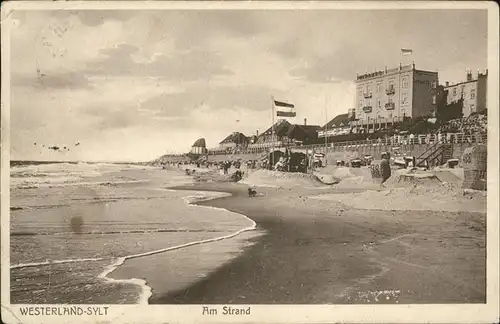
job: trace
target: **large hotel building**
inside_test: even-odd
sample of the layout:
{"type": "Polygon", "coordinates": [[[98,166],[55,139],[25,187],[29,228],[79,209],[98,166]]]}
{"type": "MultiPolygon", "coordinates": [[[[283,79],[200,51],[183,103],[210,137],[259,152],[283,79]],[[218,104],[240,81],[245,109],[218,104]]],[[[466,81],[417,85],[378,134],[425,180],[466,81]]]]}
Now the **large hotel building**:
{"type": "Polygon", "coordinates": [[[486,111],[487,89],[487,77],[488,73],[487,70],[483,73],[478,73],[476,78],[474,79],[471,71],[468,71],[466,81],[451,85],[447,81],[444,89],[444,93],[446,97],[446,102],[448,106],[459,101],[462,100],[462,111],[463,117],[468,117],[473,113],[480,113],[486,111]]]}
{"type": "Polygon", "coordinates": [[[388,123],[395,123],[403,121],[406,118],[415,118],[421,116],[425,116],[434,114],[436,107],[436,99],[438,80],[438,73],[436,72],[419,70],[415,69],[415,64],[411,64],[392,69],[365,74],[357,76],[356,81],[357,88],[356,93],[356,102],[355,114],[356,120],[351,125],[361,126],[388,123]]]}

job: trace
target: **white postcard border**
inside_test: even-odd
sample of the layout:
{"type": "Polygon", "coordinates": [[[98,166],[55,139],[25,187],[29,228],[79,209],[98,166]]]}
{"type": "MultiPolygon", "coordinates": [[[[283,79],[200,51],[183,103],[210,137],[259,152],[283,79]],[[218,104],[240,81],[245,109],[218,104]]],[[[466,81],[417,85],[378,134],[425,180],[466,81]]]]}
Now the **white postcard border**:
{"type": "MultiPolygon", "coordinates": [[[[144,322],[148,323],[181,322],[231,323],[235,322],[252,323],[274,323],[278,322],[297,323],[328,323],[332,322],[383,323],[433,322],[440,323],[473,323],[498,321],[499,289],[499,222],[498,218],[499,204],[499,172],[498,168],[499,146],[499,114],[498,110],[499,96],[499,61],[498,6],[492,2],[378,2],[374,1],[366,2],[359,1],[343,3],[339,2],[171,2],[93,2],[89,1],[69,2],[16,2],[2,3],[2,50],[1,163],[1,270],[1,299],[2,319],[7,323],[38,323],[42,322],[59,323],[75,322],[82,323],[133,323],[144,322]],[[56,9],[117,9],[140,10],[179,9],[267,9],[360,9],[364,10],[389,9],[488,9],[488,90],[488,182],[487,249],[487,304],[425,305],[251,305],[251,316],[242,317],[234,316],[217,316],[209,317],[201,315],[202,307],[207,306],[220,308],[225,305],[78,305],[83,308],[105,306],[109,307],[105,316],[21,316],[21,307],[43,305],[10,305],[9,233],[10,225],[9,187],[10,137],[10,26],[12,22],[9,16],[12,10],[53,10],[56,9]]],[[[65,305],[44,305],[48,307],[62,307],[65,305]]]]}

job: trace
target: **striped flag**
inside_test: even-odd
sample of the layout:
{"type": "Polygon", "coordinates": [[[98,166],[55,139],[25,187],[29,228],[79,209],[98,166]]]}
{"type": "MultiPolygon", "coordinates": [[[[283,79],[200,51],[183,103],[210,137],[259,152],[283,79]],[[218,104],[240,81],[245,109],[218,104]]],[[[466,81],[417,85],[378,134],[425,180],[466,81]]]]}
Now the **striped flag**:
{"type": "Polygon", "coordinates": [[[401,54],[404,55],[411,55],[413,53],[412,49],[401,49],[401,54]]]}
{"type": "Polygon", "coordinates": [[[296,113],[294,105],[292,104],[287,103],[279,101],[273,100],[274,102],[275,107],[277,107],[277,117],[296,117],[296,113]]]}

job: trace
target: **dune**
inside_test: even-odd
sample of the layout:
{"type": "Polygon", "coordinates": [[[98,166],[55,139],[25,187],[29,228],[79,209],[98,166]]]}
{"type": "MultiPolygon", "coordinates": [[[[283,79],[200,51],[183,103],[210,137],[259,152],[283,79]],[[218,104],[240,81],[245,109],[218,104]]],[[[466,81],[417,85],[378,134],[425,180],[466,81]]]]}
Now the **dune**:
{"type": "Polygon", "coordinates": [[[338,182],[333,176],[321,175],[320,176],[302,173],[295,173],[275,171],[265,170],[256,170],[248,175],[248,177],[240,181],[239,183],[255,186],[277,187],[288,188],[300,186],[305,187],[318,187],[325,186],[325,184],[338,182]]]}

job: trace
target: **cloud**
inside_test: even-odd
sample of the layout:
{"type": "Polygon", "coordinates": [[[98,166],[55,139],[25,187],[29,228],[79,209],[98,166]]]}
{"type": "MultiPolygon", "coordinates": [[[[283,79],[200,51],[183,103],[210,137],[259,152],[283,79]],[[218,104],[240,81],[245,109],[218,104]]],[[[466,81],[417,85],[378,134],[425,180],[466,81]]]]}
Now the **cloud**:
{"type": "Polygon", "coordinates": [[[354,80],[357,74],[399,66],[399,62],[409,61],[400,55],[400,48],[410,48],[414,50],[413,56],[408,59],[416,62],[417,68],[433,70],[445,68],[451,62],[460,62],[464,67],[482,66],[486,65],[486,46],[487,42],[486,27],[487,18],[485,10],[383,10],[377,11],[338,10],[334,11],[311,12],[309,19],[298,20],[290,30],[293,35],[284,35],[270,48],[284,59],[295,60],[299,64],[291,70],[292,75],[314,82],[324,82],[331,79],[354,80]]]}
{"type": "Polygon", "coordinates": [[[103,24],[107,21],[120,21],[118,22],[126,21],[133,18],[136,13],[132,10],[82,10],[78,11],[68,10],[55,10],[50,12],[51,16],[58,19],[64,19],[70,17],[76,17],[80,20],[82,24],[93,27],[95,27],[103,24]]]}
{"type": "Polygon", "coordinates": [[[270,110],[270,100],[273,89],[259,86],[248,86],[244,87],[234,86],[211,86],[205,83],[199,83],[191,87],[186,91],[175,93],[163,94],[149,99],[141,103],[139,109],[151,112],[153,115],[163,117],[176,117],[185,116],[198,107],[206,106],[210,106],[213,112],[217,114],[222,110],[227,109],[232,109],[236,107],[241,107],[253,111],[270,110]]]}
{"type": "Polygon", "coordinates": [[[271,96],[296,104],[298,116],[294,122],[324,125],[325,121],[353,107],[356,74],[398,65],[401,60],[400,48],[412,48],[417,68],[439,70],[440,80],[461,81],[466,68],[481,69],[486,67],[486,11],[464,10],[226,10],[176,10],[154,11],[100,10],[44,11],[14,12],[16,22],[12,29],[11,65],[12,71],[12,148],[17,158],[37,158],[39,153],[32,150],[32,141],[57,145],[80,140],[83,149],[68,154],[67,159],[148,159],[169,151],[185,152],[195,140],[201,137],[206,138],[209,146],[214,146],[229,133],[237,130],[249,135],[267,129],[271,123],[271,96]]]}
{"type": "Polygon", "coordinates": [[[84,71],[85,74],[95,75],[118,76],[122,75],[140,77],[155,77],[179,81],[196,81],[202,79],[209,79],[217,76],[228,75],[232,73],[229,69],[225,67],[223,61],[217,53],[203,50],[194,50],[187,52],[178,52],[167,56],[162,54],[154,56],[150,62],[141,62],[135,61],[133,56],[139,53],[139,48],[135,46],[126,44],[119,44],[118,46],[101,50],[101,54],[106,57],[98,61],[89,63],[84,71]]]}
{"type": "Polygon", "coordinates": [[[38,73],[32,76],[28,76],[20,74],[13,75],[11,84],[14,88],[18,86],[25,87],[33,87],[41,90],[54,89],[91,89],[92,85],[86,77],[81,74],[73,72],[69,72],[58,74],[46,74],[38,72],[38,73]]]}
{"type": "Polygon", "coordinates": [[[189,10],[185,11],[168,11],[164,13],[165,17],[162,19],[164,27],[169,27],[182,32],[175,39],[176,48],[190,50],[194,48],[202,48],[209,45],[214,39],[251,38],[264,34],[268,32],[267,26],[263,24],[261,17],[266,11],[234,10],[217,10],[211,11],[208,15],[206,10],[189,10]]]}

